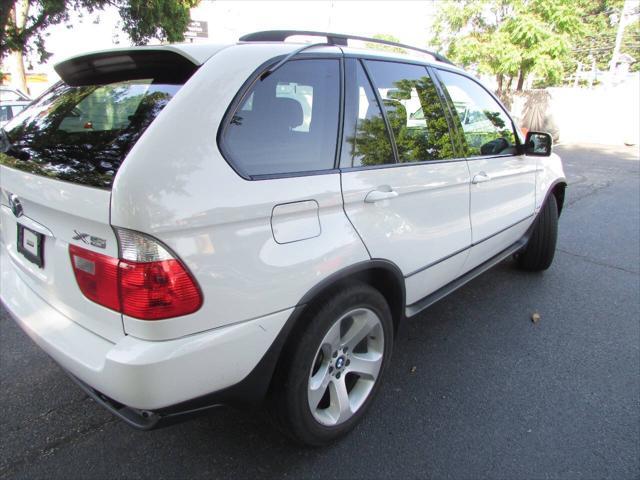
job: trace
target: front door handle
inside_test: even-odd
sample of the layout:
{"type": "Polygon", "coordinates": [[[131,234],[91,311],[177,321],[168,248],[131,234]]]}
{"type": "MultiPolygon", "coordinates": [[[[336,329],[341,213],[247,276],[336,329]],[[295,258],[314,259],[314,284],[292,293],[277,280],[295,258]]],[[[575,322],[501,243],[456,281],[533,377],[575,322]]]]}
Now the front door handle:
{"type": "Polygon", "coordinates": [[[398,197],[398,193],[389,187],[383,188],[377,189],[372,191],[367,194],[364,200],[367,203],[374,203],[378,201],[389,199],[393,198],[398,197]]]}
{"type": "Polygon", "coordinates": [[[472,184],[477,184],[487,182],[491,180],[491,177],[484,172],[480,172],[474,176],[472,180],[472,184]]]}

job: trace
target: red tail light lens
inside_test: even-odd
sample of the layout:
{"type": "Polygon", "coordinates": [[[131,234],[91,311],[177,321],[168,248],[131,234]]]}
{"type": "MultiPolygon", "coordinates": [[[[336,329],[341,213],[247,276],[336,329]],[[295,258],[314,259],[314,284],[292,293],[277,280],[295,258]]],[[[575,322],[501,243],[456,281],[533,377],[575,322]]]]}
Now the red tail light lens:
{"type": "Polygon", "coordinates": [[[116,229],[120,242],[120,258],[114,258],[73,245],[69,246],[72,263],[77,282],[83,294],[92,301],[132,317],[145,320],[157,320],[190,314],[198,310],[202,303],[202,297],[199,287],[181,262],[175,258],[161,244],[151,237],[126,230],[116,229]]]}
{"type": "Polygon", "coordinates": [[[118,259],[91,251],[74,245],[70,245],[69,250],[74,273],[79,287],[83,294],[91,300],[99,304],[114,310],[120,310],[120,304],[118,286],[118,259]]]}
{"type": "Polygon", "coordinates": [[[201,304],[201,295],[193,280],[180,262],[174,259],[144,263],[132,262],[125,260],[120,260],[120,290],[122,302],[122,312],[126,315],[140,319],[153,320],[174,317],[188,314],[198,310],[201,304]]]}

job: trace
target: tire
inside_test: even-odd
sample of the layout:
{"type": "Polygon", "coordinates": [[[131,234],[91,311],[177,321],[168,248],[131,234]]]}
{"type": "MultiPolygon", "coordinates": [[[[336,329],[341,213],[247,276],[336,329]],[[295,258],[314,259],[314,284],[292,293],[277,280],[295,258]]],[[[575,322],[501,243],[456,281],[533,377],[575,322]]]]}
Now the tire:
{"type": "Polygon", "coordinates": [[[384,297],[375,289],[363,283],[351,283],[309,307],[308,314],[299,320],[305,323],[293,333],[285,348],[272,385],[270,402],[271,412],[281,430],[294,440],[305,445],[316,446],[326,445],[347,434],[361,420],[376,394],[384,371],[389,361],[393,345],[393,324],[390,309],[384,297]],[[369,373],[356,373],[358,369],[369,373]]]}
{"type": "Polygon", "coordinates": [[[526,246],[518,256],[518,265],[521,269],[529,271],[542,271],[548,269],[553,261],[556,247],[558,226],[558,213],[557,202],[554,194],[550,194],[547,199],[543,207],[535,221],[536,223],[531,236],[526,246]]]}

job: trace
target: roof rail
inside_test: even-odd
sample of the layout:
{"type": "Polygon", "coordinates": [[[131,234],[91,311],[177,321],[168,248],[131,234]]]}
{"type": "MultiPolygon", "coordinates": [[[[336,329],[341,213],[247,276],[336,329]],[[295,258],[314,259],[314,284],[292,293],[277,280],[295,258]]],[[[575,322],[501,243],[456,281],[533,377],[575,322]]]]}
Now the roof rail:
{"type": "Polygon", "coordinates": [[[283,42],[288,38],[295,35],[306,36],[319,36],[326,37],[328,44],[336,46],[348,46],[348,40],[357,40],[397,47],[428,54],[438,61],[453,65],[453,63],[441,54],[428,50],[404,44],[381,39],[335,33],[311,31],[283,30],[270,30],[268,31],[263,31],[247,34],[239,38],[239,41],[248,42],[283,42]]]}

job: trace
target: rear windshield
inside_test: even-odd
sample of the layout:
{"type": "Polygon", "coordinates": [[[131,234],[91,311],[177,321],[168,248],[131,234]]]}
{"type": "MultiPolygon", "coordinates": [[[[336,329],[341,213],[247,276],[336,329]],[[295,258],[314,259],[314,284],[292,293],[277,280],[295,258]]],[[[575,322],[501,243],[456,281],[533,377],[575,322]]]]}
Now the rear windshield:
{"type": "Polygon", "coordinates": [[[144,131],[179,89],[180,85],[154,83],[152,79],[119,82],[110,84],[72,87],[62,82],[54,86],[5,126],[0,144],[0,163],[5,165],[32,173],[84,185],[109,189],[120,166],[129,151],[144,131]]]}

